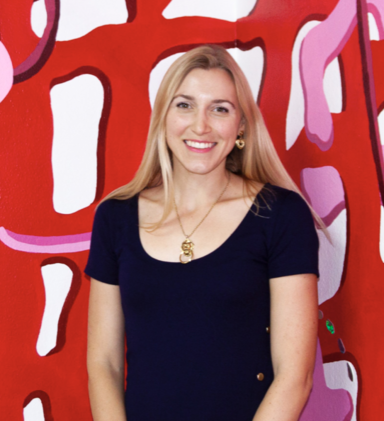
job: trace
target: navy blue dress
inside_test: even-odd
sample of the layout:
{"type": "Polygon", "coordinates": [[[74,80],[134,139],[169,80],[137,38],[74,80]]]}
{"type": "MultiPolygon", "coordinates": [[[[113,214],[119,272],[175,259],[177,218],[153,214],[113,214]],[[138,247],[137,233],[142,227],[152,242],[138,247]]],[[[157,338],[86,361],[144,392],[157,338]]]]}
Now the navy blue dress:
{"type": "Polygon", "coordinates": [[[256,216],[254,205],[237,228],[221,246],[211,253],[187,264],[159,261],[149,256],[141,245],[138,227],[138,196],[123,201],[109,200],[100,205],[95,216],[89,258],[85,273],[99,281],[119,286],[125,320],[128,372],[125,402],[128,421],[251,421],[273,378],[273,372],[270,351],[270,336],[267,330],[270,322],[270,301],[269,278],[306,273],[318,274],[318,239],[310,211],[303,199],[296,193],[267,183],[257,197],[261,206],[256,216]]]}

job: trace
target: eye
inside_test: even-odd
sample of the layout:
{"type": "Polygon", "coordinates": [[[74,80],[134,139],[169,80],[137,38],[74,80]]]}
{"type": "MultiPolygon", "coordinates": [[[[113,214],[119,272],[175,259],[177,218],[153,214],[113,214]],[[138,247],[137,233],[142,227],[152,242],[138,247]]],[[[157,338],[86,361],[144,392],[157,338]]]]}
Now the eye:
{"type": "Polygon", "coordinates": [[[216,112],[223,113],[227,113],[230,111],[226,108],[221,106],[219,106],[214,109],[216,112]]]}
{"type": "Polygon", "coordinates": [[[177,103],[176,106],[178,108],[183,108],[185,109],[190,107],[190,105],[188,103],[184,102],[179,102],[181,103],[177,103]]]}

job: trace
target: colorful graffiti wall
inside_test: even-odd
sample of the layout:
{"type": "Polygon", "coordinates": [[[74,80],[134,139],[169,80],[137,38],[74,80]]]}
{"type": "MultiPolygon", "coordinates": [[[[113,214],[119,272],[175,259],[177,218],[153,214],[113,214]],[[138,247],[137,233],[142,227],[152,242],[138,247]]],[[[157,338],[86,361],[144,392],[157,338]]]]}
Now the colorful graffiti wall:
{"type": "Polygon", "coordinates": [[[89,281],[82,271],[86,262],[95,206],[108,192],[131,180],[143,153],[151,108],[161,78],[174,59],[196,45],[213,42],[225,46],[241,65],[261,108],[280,157],[330,231],[332,243],[320,231],[319,342],[313,391],[300,419],[304,421],[326,421],[371,420],[384,413],[382,386],[384,371],[381,353],[383,348],[384,288],[384,153],[384,0],[107,0],[0,0],[0,252],[1,272],[0,295],[1,339],[0,351],[1,365],[0,409],[1,419],[33,421],[91,420],[87,391],[86,344],[89,281]]]}

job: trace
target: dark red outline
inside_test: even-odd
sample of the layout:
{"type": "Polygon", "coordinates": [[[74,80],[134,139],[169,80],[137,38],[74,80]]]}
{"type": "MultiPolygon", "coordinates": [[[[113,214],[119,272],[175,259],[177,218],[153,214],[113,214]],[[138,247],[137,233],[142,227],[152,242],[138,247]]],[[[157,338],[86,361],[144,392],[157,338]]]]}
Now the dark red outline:
{"type": "Polygon", "coordinates": [[[52,414],[52,409],[50,400],[49,395],[45,392],[41,390],[37,390],[35,391],[30,393],[24,400],[23,404],[23,408],[25,408],[33,399],[37,398],[41,400],[43,408],[44,416],[45,421],[54,421],[54,418],[52,414]]]}
{"type": "Polygon", "coordinates": [[[47,24],[42,37],[38,43],[34,51],[29,55],[27,59],[14,69],[14,84],[20,83],[29,79],[39,72],[48,60],[51,55],[56,42],[56,37],[60,15],[60,0],[44,0],[47,11],[47,24]],[[53,9],[51,12],[52,6],[50,2],[54,5],[53,9]],[[53,24],[49,24],[51,20],[53,24]]]}

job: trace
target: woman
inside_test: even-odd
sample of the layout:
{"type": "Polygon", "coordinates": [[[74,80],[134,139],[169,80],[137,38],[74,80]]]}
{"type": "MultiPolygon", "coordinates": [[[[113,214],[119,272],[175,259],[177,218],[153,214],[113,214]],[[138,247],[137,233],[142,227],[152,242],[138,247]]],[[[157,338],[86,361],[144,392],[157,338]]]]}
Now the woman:
{"type": "Polygon", "coordinates": [[[89,390],[94,421],[252,421],[297,421],[311,389],[317,335],[317,265],[318,241],[311,212],[279,160],[243,73],[225,49],[217,46],[203,46],[190,51],[181,57],[171,66],[160,87],[153,110],[145,154],[137,174],[129,184],[110,194],[97,210],[92,236],[91,250],[86,272],[91,278],[88,349],[89,390]],[[124,395],[124,334],[127,338],[128,378],[124,395]]]}

